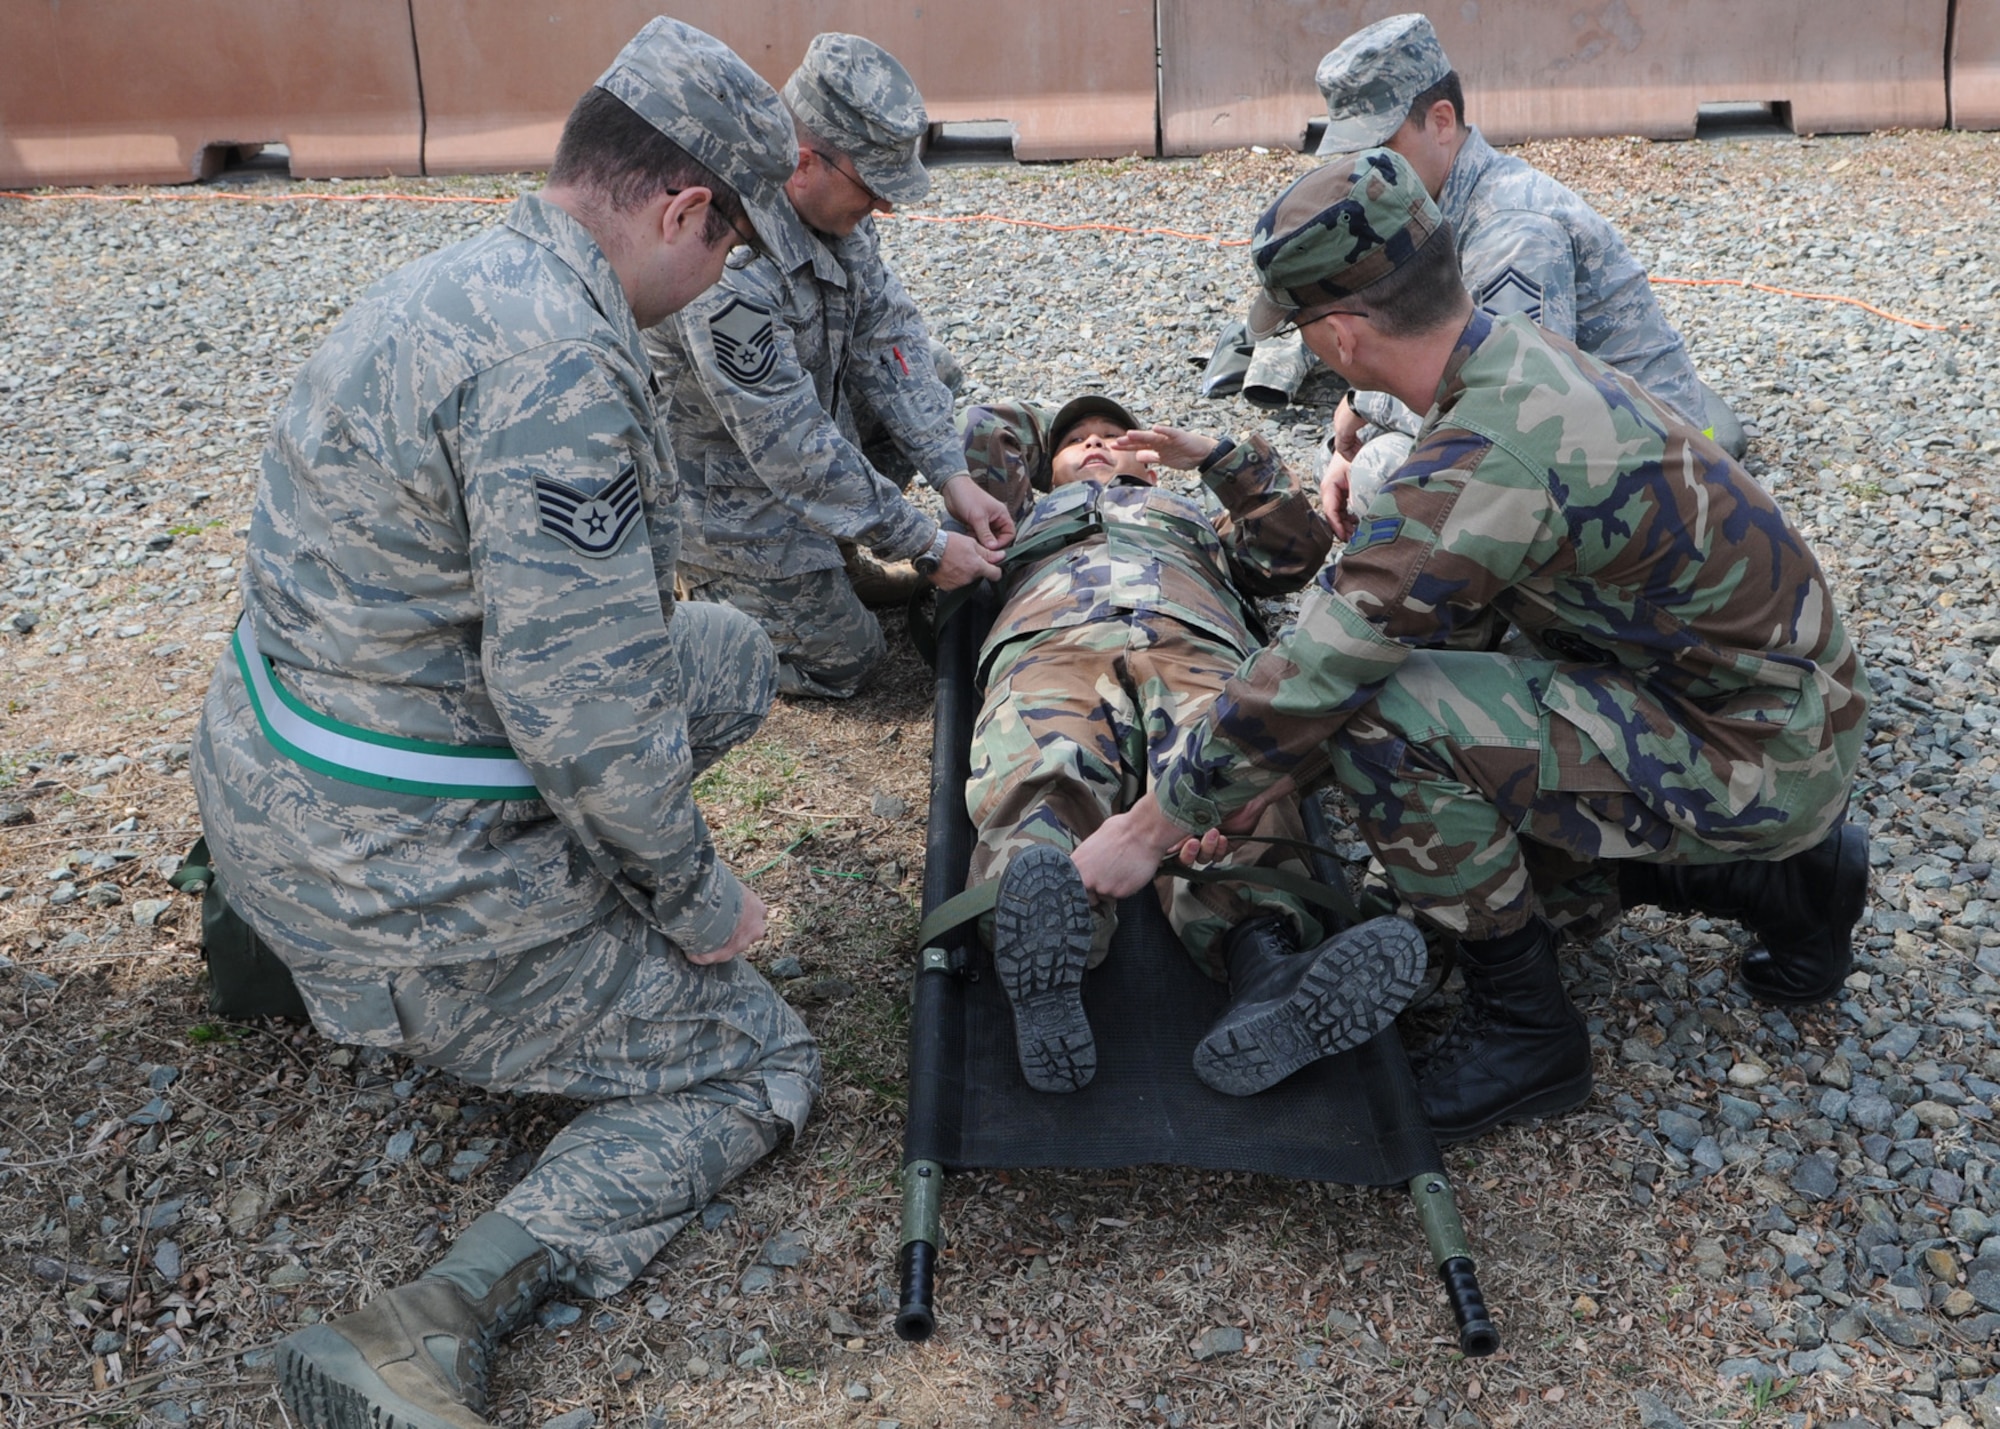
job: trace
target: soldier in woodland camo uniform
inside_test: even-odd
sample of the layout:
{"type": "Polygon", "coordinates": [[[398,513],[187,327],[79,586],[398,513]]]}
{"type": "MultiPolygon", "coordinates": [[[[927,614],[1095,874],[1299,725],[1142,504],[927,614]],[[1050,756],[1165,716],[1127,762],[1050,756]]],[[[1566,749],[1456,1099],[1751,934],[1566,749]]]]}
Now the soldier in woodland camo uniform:
{"type": "MultiPolygon", "coordinates": [[[[1021,525],[1008,565],[1008,595],[979,656],[985,698],[974,732],[966,802],[978,834],[967,883],[1002,879],[992,932],[997,973],[1014,1009],[1023,1075],[1040,1091],[1073,1091],[1091,1079],[1095,1046],[1077,994],[1083,973],[1107,954],[1116,914],[1089,907],[1066,856],[1079,840],[1142,794],[1180,731],[1210,704],[1226,676],[1257,644],[1247,597],[1289,593],[1313,576],[1331,548],[1331,534],[1313,500],[1260,437],[1220,441],[1160,426],[1146,431],[1112,399],[1085,395],[1056,412],[1028,403],[976,408],[966,418],[967,466],[1021,525]],[[1158,486],[1150,461],[1200,471],[1206,505],[1158,486]]],[[[1421,971],[1421,944],[1408,925],[1385,919],[1330,941],[1301,899],[1255,883],[1195,883],[1162,876],[1156,890],[1178,936],[1206,973],[1231,985],[1232,1005],[1194,1054],[1197,1074],[1218,1090],[1243,1096],[1263,1089],[1305,1064],[1372,1036],[1409,1000],[1421,971]]],[[[1246,841],[1225,861],[1305,871],[1294,848],[1246,841]]],[[[1296,842],[1304,836],[1295,800],[1266,808],[1256,834],[1296,842]]]]}
{"type": "Polygon", "coordinates": [[[917,87],[893,57],[860,36],[822,34],[782,92],[800,128],[801,158],[785,189],[790,203],[763,234],[762,252],[739,251],[718,287],[645,335],[665,387],[664,406],[684,484],[683,580],[693,595],[730,604],[756,617],[777,647],[781,694],[843,698],[853,695],[886,651],[879,625],[850,584],[842,545],[865,547],[887,561],[909,560],[944,589],[998,573],[992,557],[1012,530],[1003,513],[967,479],[952,419],[952,392],[939,377],[930,337],[901,283],[883,262],[870,213],[922,198],[930,183],[917,153],[928,123],[917,87]],[[879,423],[975,535],[949,534],[870,463],[860,446],[864,425],[879,423]]]}
{"type": "Polygon", "coordinates": [[[762,723],[776,673],[768,639],[738,611],[675,601],[676,483],[640,330],[713,283],[730,248],[769,225],[796,157],[791,122],[769,86],[708,35],[662,18],[635,37],[570,117],[545,191],[522,198],[493,230],[399,270],[362,296],[303,370],[267,443],[245,561],[243,622],[208,691],[194,749],[195,786],[212,852],[238,909],[287,961],[320,1031],[341,1041],[394,1050],[491,1089],[554,1094],[590,1103],[432,1271],[349,1314],[301,1329],[280,1345],[280,1386],[296,1420],[312,1426],[483,1424],[488,1352],[555,1286],[597,1297],[623,1288],[711,1196],[803,1124],[819,1082],[818,1054],[798,1017],[738,954],[763,932],[763,906],[719,860],[690,792],[695,774],[762,723]]]}
{"type": "MultiPolygon", "coordinates": [[[[1386,145],[1410,161],[1456,237],[1463,279],[1477,306],[1492,316],[1521,315],[1631,377],[1655,397],[1714,436],[1717,421],[1733,432],[1741,456],[1740,427],[1695,374],[1685,343],[1661,311],[1646,273],[1613,227],[1573,191],[1516,156],[1499,154],[1463,119],[1465,104],[1461,84],[1425,15],[1403,13],[1358,30],[1322,59],[1315,77],[1330,114],[1320,154],[1333,156],[1386,145]]],[[[1337,412],[1329,487],[1344,479],[1349,497],[1333,516],[1343,535],[1389,474],[1408,456],[1421,417],[1386,393],[1356,391],[1337,412]]]]}
{"type": "Polygon", "coordinates": [[[1357,804],[1362,831],[1400,894],[1428,922],[1459,937],[1468,986],[1465,1011],[1425,1064],[1420,1088],[1441,1136],[1472,1136],[1510,1117],[1556,1112],[1589,1095],[1590,1040],[1562,990],[1548,913],[1565,901],[1650,902],[1740,919],[1763,940],[1740,968],[1752,993],[1772,1002],[1810,1002],[1833,994],[1849,970],[1851,931],[1865,901],[1867,836],[1843,818],[1865,726],[1868,687],[1818,561],[1769,496],[1713,443],[1629,378],[1521,318],[1476,311],[1460,283],[1449,230],[1408,163],[1378,148],[1336,161],[1297,182],[1259,219],[1251,250],[1263,289],[1251,326],[1295,325],[1335,371],[1430,407],[1412,455],[1373,499],[1341,558],[1308,594],[1295,625],[1236,672],[1204,721],[1184,730],[1148,802],[1104,826],[1074,857],[1092,891],[1117,896],[1141,884],[1160,854],[1196,834],[1203,854],[1272,796],[1332,772],[1357,804]],[[1429,649],[1491,609],[1516,624],[1538,652],[1534,658],[1429,649]]]}

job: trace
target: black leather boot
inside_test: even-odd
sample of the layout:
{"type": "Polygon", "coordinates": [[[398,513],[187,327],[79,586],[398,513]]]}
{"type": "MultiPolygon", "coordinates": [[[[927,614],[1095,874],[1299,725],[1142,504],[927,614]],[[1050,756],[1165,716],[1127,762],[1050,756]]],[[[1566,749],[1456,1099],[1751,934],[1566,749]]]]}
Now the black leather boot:
{"type": "Polygon", "coordinates": [[[1558,1114],[1586,1101],[1593,1085],[1588,1030],[1563,989],[1552,926],[1538,917],[1519,935],[1460,943],[1460,965],[1466,982],[1466,999],[1456,1020],[1426,1054],[1419,1068],[1419,1092],[1434,1132],[1441,1141],[1469,1140],[1509,1120],[1558,1114]]]}
{"type": "Polygon", "coordinates": [[[1674,865],[1626,862],[1619,867],[1620,896],[1627,905],[1647,903],[1675,912],[1697,912],[1739,921],[1763,943],[1743,956],[1739,972],[1748,991],[1762,1001],[1791,1005],[1817,1002],[1835,995],[1852,968],[1852,932],[1866,905],[1869,839],[1864,829],[1843,822],[1811,849],[1778,861],[1743,860],[1715,865],[1674,865]]]}
{"type": "Polygon", "coordinates": [[[1309,950],[1298,951],[1288,924],[1275,914],[1248,919],[1230,932],[1225,948],[1231,1002],[1196,1048],[1192,1062],[1198,1079],[1226,1095],[1247,1096],[1266,1090],[1310,1063],[1363,1043],[1389,1024],[1416,994],[1426,963],[1424,939],[1412,923],[1392,917],[1377,918],[1344,931],[1309,950]]]}
{"type": "Polygon", "coordinates": [[[1034,846],[1015,854],[1002,874],[994,915],[993,952],[996,978],[1011,1007],[1015,1022],[1019,1063],[1025,1080],[1035,1090],[1053,1093],[1077,1092],[1093,1078],[1097,1067],[1096,1046],[1081,999],[1081,985],[1091,949],[1093,926],[1088,894],[1069,855],[1051,846],[1034,846]]]}

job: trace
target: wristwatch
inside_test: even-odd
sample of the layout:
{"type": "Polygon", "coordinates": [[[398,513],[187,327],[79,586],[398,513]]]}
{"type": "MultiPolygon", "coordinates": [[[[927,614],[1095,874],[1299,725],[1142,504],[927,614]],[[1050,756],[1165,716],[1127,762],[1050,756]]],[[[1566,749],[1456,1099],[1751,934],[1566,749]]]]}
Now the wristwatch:
{"type": "Polygon", "coordinates": [[[913,558],[911,563],[918,575],[928,578],[934,575],[940,568],[949,543],[949,533],[941,524],[937,530],[935,538],[929,548],[921,554],[913,558]]]}

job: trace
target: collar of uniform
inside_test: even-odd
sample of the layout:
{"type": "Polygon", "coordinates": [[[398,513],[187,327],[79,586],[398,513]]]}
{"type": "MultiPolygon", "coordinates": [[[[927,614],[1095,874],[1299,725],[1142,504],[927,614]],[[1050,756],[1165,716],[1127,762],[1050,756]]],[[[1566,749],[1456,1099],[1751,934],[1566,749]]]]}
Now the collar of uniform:
{"type": "Polygon", "coordinates": [[[1448,359],[1438,385],[1433,410],[1441,411],[1449,408],[1463,391],[1461,369],[1492,332],[1493,319],[1482,310],[1475,308],[1448,359]]]}
{"type": "Polygon", "coordinates": [[[1438,201],[1441,214],[1457,228],[1461,227],[1457,217],[1467,211],[1472,195],[1485,171],[1500,157],[1475,126],[1468,126],[1468,133],[1455,157],[1438,201]]]}
{"type": "Polygon", "coordinates": [[[547,250],[576,273],[599,310],[616,330],[642,370],[649,369],[636,319],[614,270],[591,234],[570,213],[532,193],[520,195],[504,219],[505,225],[547,250]]]}
{"type": "Polygon", "coordinates": [[[776,214],[775,232],[759,234],[761,251],[780,271],[789,276],[816,259],[817,251],[823,246],[787,200],[776,214]]]}

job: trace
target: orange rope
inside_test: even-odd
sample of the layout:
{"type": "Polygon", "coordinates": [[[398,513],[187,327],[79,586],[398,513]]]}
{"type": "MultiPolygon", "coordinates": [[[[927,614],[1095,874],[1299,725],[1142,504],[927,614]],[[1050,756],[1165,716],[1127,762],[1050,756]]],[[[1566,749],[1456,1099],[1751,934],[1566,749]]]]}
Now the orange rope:
{"type": "MultiPolygon", "coordinates": [[[[1696,279],[1654,276],[1649,280],[1656,284],[1688,286],[1732,286],[1803,299],[1855,306],[1892,322],[1932,331],[1949,331],[1951,325],[1927,322],[1900,316],[1854,297],[1796,290],[1741,279],[1719,278],[1696,279]]],[[[1960,328],[1971,328],[1971,324],[1965,323],[1960,328]]]]}
{"type": "MultiPolygon", "coordinates": [[[[29,202],[76,201],[129,202],[226,200],[253,203],[325,202],[390,202],[495,205],[512,204],[513,198],[376,192],[352,194],[313,192],[268,195],[209,189],[145,194],[109,194],[78,192],[48,194],[0,191],[0,198],[29,202]]],[[[932,224],[994,223],[1053,232],[1097,231],[1142,236],[1162,236],[1226,247],[1248,247],[1250,240],[1160,227],[1138,227],[1097,222],[1057,223],[995,214],[945,215],[895,213],[878,216],[932,224]]],[[[1854,306],[1891,322],[1929,331],[1949,331],[1953,326],[1903,317],[1855,297],[1790,289],[1737,278],[1683,278],[1648,275],[1655,285],[1736,287],[1807,300],[1854,306]]],[[[1969,330],[1974,324],[1960,323],[1960,330],[1969,330]]]]}

